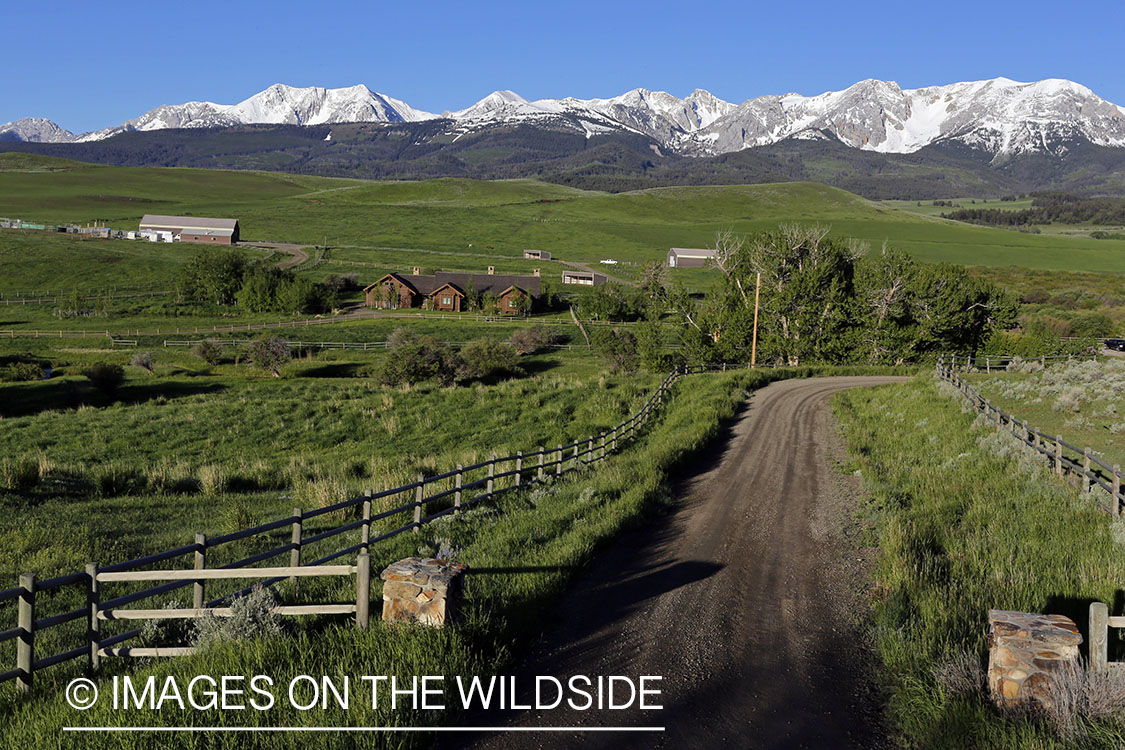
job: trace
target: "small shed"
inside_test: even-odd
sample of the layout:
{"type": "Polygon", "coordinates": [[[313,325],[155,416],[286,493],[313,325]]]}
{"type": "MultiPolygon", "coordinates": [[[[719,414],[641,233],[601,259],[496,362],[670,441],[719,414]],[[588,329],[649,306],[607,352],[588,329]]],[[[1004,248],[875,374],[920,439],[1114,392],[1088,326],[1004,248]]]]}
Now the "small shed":
{"type": "Polygon", "coordinates": [[[541,250],[531,249],[525,249],[522,256],[526,259],[532,259],[551,260],[552,256],[550,252],[541,250]]]}
{"type": "Polygon", "coordinates": [[[562,275],[562,284],[567,285],[596,286],[600,286],[606,283],[607,279],[605,275],[596,273],[592,271],[567,270],[562,275]]]}
{"type": "Polygon", "coordinates": [[[669,268],[697,268],[706,267],[716,255],[716,250],[710,249],[671,248],[668,254],[667,264],[669,268]]]}

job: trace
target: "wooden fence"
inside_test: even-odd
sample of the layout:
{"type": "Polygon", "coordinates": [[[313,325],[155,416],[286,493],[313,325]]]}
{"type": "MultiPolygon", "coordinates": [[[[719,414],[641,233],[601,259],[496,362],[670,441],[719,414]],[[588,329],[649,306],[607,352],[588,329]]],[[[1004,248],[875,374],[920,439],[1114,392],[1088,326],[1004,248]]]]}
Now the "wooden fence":
{"type": "Polygon", "coordinates": [[[0,684],[15,679],[21,692],[30,692],[36,672],[55,665],[85,657],[96,668],[100,654],[123,653],[113,648],[140,635],[139,628],[111,635],[101,633],[102,616],[123,606],[193,586],[193,610],[211,609],[253,590],[253,585],[206,602],[205,581],[212,578],[243,577],[247,574],[263,578],[258,585],[269,586],[297,575],[293,569],[326,565],[340,558],[369,553],[371,546],[406,532],[419,533],[423,525],[512,491],[568,474],[606,459],[636,437],[668,397],[672,388],[687,371],[678,369],[667,376],[632,417],[597,435],[551,448],[542,446],[503,457],[492,456],[487,460],[428,477],[422,474],[412,483],[379,492],[370,491],[312,511],[296,507],[290,516],[224,535],[210,537],[198,532],[191,543],[136,559],[100,567],[92,562],[86,570],[40,581],[32,574],[20,575],[18,587],[0,591],[0,610],[16,602],[17,626],[0,632],[0,641],[17,640],[16,668],[0,673],[0,684]],[[79,620],[88,621],[86,637],[68,649],[46,656],[36,656],[35,641],[38,633],[79,620]],[[67,589],[76,590],[87,599],[87,605],[44,617],[37,611],[36,596],[67,589]],[[220,547],[251,539],[276,546],[220,566],[209,567],[208,560],[220,547]],[[164,580],[168,582],[104,600],[99,597],[99,582],[109,581],[164,580]],[[145,570],[150,565],[188,558],[192,561],[192,571],[145,570]],[[308,559],[311,545],[328,540],[344,545],[315,559],[308,559]],[[325,528],[310,528],[313,519],[332,519],[349,513],[359,518],[325,528]],[[287,554],[288,568],[249,568],[287,554]],[[394,497],[401,501],[385,511],[373,512],[373,501],[394,497]],[[386,531],[375,526],[380,521],[404,516],[409,520],[386,531]],[[288,540],[280,544],[269,539],[288,530],[288,540]]]}
{"type": "Polygon", "coordinates": [[[1102,602],[1091,602],[1089,609],[1088,631],[1089,643],[1089,669],[1093,672],[1106,674],[1111,671],[1119,673],[1125,669],[1125,662],[1108,662],[1108,631],[1109,627],[1118,628],[1125,628],[1125,617],[1119,616],[1110,617],[1108,613],[1108,606],[1102,602]]]}
{"type": "MultiPolygon", "coordinates": [[[[1125,499],[1122,489],[1121,465],[1110,466],[1096,456],[1090,447],[1079,448],[1063,440],[1061,435],[1049,435],[995,406],[957,374],[957,368],[976,368],[981,359],[940,357],[936,365],[938,377],[955,386],[967,401],[999,430],[1007,429],[1011,434],[1046,458],[1056,475],[1068,479],[1075,478],[1084,493],[1089,493],[1095,485],[1106,491],[1109,497],[1108,504],[1098,504],[1114,517],[1120,516],[1122,503],[1125,499]]],[[[998,361],[1010,362],[1013,358],[994,358],[987,365],[988,369],[1001,366],[998,361]]],[[[1044,362],[1069,358],[1064,356],[1039,358],[1044,362]]],[[[1097,359],[1095,354],[1085,358],[1097,359]]]]}
{"type": "MultiPolygon", "coordinates": [[[[303,350],[353,350],[368,351],[382,350],[388,347],[388,341],[351,342],[301,341],[289,340],[290,349],[303,350]]],[[[186,339],[184,340],[163,340],[163,347],[190,347],[198,345],[208,340],[200,339],[186,339]]],[[[229,347],[252,343],[253,339],[211,339],[210,342],[221,347],[229,347]]],[[[576,345],[572,344],[543,345],[544,349],[573,351],[578,350],[587,351],[590,347],[585,344],[576,345]]],[[[136,346],[138,342],[116,339],[111,342],[116,345],[136,346]]],[[[443,342],[449,345],[458,347],[462,346],[467,342],[443,342]]],[[[665,348],[681,348],[678,346],[671,346],[665,348]]]]}
{"type": "MultiPolygon", "coordinates": [[[[6,298],[0,297],[0,305],[56,304],[64,302],[69,302],[75,298],[71,295],[57,296],[31,298],[25,297],[10,297],[6,298]]],[[[168,296],[173,293],[169,291],[152,291],[150,292],[140,292],[94,295],[80,295],[78,299],[84,301],[92,301],[146,297],[168,296]]]]}

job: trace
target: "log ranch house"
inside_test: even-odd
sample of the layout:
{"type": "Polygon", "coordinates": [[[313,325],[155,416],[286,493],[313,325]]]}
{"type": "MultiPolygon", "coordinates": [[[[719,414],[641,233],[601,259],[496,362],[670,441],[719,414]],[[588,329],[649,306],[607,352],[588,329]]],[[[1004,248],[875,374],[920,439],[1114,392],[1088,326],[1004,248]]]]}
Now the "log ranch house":
{"type": "Polygon", "coordinates": [[[466,300],[471,290],[482,296],[491,293],[496,300],[501,315],[515,315],[530,312],[541,295],[540,274],[537,268],[532,276],[510,275],[496,275],[491,265],[486,275],[439,271],[432,275],[421,274],[416,266],[411,274],[390,273],[365,288],[366,306],[379,309],[424,308],[440,311],[460,312],[468,308],[466,300]]]}

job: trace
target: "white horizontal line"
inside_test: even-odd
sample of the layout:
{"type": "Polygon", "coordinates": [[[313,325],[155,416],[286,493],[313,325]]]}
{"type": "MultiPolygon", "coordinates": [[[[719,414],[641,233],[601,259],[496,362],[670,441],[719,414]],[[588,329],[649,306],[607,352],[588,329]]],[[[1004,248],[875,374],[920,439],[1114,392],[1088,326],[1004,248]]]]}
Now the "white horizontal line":
{"type": "Polygon", "coordinates": [[[565,727],[555,726],[533,727],[360,727],[334,726],[286,727],[219,727],[64,727],[63,732],[104,732],[108,733],[125,732],[270,732],[274,733],[311,732],[664,732],[666,727],[647,726],[635,727],[565,727]]]}

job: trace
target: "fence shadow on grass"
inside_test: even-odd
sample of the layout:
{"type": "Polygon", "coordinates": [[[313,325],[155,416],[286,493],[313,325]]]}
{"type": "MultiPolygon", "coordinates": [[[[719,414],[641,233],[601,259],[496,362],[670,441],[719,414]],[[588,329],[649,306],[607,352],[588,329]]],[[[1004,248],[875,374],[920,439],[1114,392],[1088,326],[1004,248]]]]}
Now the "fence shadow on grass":
{"type": "Polygon", "coordinates": [[[4,384],[4,398],[0,400],[0,417],[16,417],[33,416],[45,411],[75,409],[82,405],[102,407],[118,402],[128,405],[140,404],[159,397],[172,399],[224,390],[226,386],[216,383],[159,382],[151,383],[130,383],[121,387],[116,398],[110,399],[95,391],[89,384],[78,380],[61,378],[44,381],[4,384]]]}
{"type": "MultiPolygon", "coordinates": [[[[1039,610],[1046,613],[1064,615],[1075,622],[1083,639],[1082,651],[1088,654],[1090,642],[1089,623],[1089,612],[1090,604],[1099,600],[1085,597],[1053,595],[1048,597],[1043,608],[1039,610]]],[[[1108,658],[1110,662],[1125,661],[1125,643],[1121,636],[1124,631],[1110,627],[1108,642],[1108,658]]],[[[1125,590],[1119,588],[1115,593],[1112,602],[1107,602],[1110,616],[1125,614],[1125,590]]]]}
{"type": "Polygon", "coordinates": [[[300,377],[317,378],[344,378],[357,377],[360,368],[366,365],[359,363],[340,362],[321,365],[302,370],[299,374],[300,377]]]}

